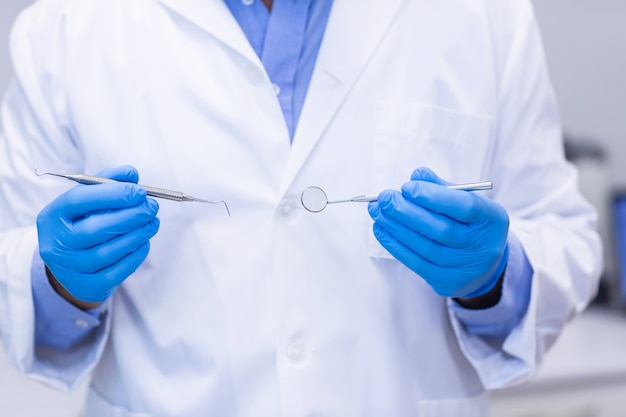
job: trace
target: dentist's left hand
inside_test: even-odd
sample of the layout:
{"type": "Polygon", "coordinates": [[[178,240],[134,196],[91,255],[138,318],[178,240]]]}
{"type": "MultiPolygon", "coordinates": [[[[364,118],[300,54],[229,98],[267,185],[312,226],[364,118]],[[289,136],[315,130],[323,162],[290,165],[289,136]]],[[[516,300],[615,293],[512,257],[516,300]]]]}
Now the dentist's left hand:
{"type": "Polygon", "coordinates": [[[507,240],[509,223],[508,215],[502,206],[476,193],[449,189],[445,186],[450,184],[439,178],[428,168],[420,168],[413,172],[411,180],[402,186],[402,191],[384,191],[379,194],[378,201],[369,204],[369,212],[374,221],[374,233],[379,242],[397,259],[419,275],[441,296],[471,298],[486,294],[495,287],[506,266],[508,258],[507,240]]]}
{"type": "Polygon", "coordinates": [[[59,196],[40,212],[37,219],[40,255],[53,277],[69,294],[80,302],[97,303],[106,300],[118,286],[138,268],[148,255],[150,245],[149,241],[159,229],[158,204],[155,200],[147,198],[146,191],[136,185],[138,174],[130,165],[118,168],[104,171],[98,175],[125,182],[95,185],[79,185],[59,196]]]}

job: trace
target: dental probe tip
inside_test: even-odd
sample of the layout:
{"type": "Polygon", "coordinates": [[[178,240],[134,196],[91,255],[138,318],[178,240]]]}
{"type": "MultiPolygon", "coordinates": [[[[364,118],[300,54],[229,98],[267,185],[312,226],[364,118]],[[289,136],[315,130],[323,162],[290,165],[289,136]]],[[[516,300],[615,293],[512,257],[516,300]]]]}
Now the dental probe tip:
{"type": "Polygon", "coordinates": [[[192,201],[196,202],[214,204],[223,204],[227,212],[229,217],[231,217],[231,214],[228,206],[226,202],[224,201],[214,201],[206,200],[198,198],[193,197],[193,199],[192,201]]]}
{"type": "Polygon", "coordinates": [[[64,177],[64,175],[47,172],[40,172],[36,167],[34,171],[36,176],[43,176],[48,175],[60,177],[64,177]]]}

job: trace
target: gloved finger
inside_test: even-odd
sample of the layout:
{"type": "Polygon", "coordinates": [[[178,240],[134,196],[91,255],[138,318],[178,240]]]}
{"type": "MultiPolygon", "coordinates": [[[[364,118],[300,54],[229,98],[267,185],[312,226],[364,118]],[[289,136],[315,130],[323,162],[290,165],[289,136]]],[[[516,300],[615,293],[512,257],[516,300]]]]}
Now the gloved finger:
{"type": "MultiPolygon", "coordinates": [[[[378,197],[378,207],[385,216],[391,218],[418,233],[443,245],[458,248],[468,247],[471,243],[473,234],[467,224],[456,221],[446,216],[430,210],[410,200],[406,199],[404,195],[394,191],[382,191],[378,197]]],[[[370,212],[370,214],[374,220],[379,222],[383,221],[379,213],[375,218],[374,213],[370,212]]]]}
{"type": "Polygon", "coordinates": [[[71,189],[57,198],[47,207],[49,212],[56,211],[59,216],[71,221],[76,220],[98,211],[115,210],[136,206],[146,201],[146,191],[142,188],[134,184],[121,182],[119,183],[103,184],[84,186],[78,186],[71,189]]]}
{"type": "Polygon", "coordinates": [[[385,215],[379,208],[373,204],[370,208],[370,214],[378,227],[386,232],[398,242],[405,246],[418,255],[431,263],[444,267],[461,267],[472,261],[467,259],[465,255],[467,251],[444,245],[410,228],[390,217],[385,215]]]}
{"type": "Polygon", "coordinates": [[[430,168],[424,167],[420,167],[413,171],[411,175],[411,181],[424,181],[446,186],[452,184],[442,179],[435,174],[430,168]]]}
{"type": "Polygon", "coordinates": [[[77,273],[70,271],[68,281],[72,282],[72,289],[65,287],[73,296],[82,301],[87,302],[101,302],[107,299],[117,287],[127,278],[135,272],[144,261],[149,253],[150,243],[146,242],[134,251],[129,253],[114,264],[99,271],[95,274],[89,274],[77,273]]]}
{"type": "Polygon", "coordinates": [[[98,274],[102,280],[112,287],[118,287],[124,280],[135,272],[148,256],[150,248],[150,242],[146,242],[134,251],[128,254],[111,266],[101,270],[98,274]]]}
{"type": "Polygon", "coordinates": [[[408,199],[434,212],[439,213],[463,223],[481,223],[487,221],[494,215],[500,217],[507,214],[501,206],[472,192],[449,189],[430,182],[420,181],[411,181],[402,185],[401,190],[403,195],[408,199]]]}
{"type": "Polygon", "coordinates": [[[71,267],[77,272],[88,274],[93,274],[110,267],[118,262],[129,254],[137,250],[155,236],[158,231],[160,223],[159,219],[157,217],[148,223],[128,233],[116,237],[104,243],[79,252],[71,267]]]}
{"type": "Polygon", "coordinates": [[[159,205],[154,199],[147,199],[142,203],[132,207],[116,210],[100,211],[78,220],[70,224],[67,229],[67,233],[64,233],[58,238],[63,240],[63,244],[74,249],[86,249],[106,242],[118,236],[126,234],[143,226],[155,219],[158,212],[159,205]]]}
{"type": "Polygon", "coordinates": [[[481,280],[468,280],[462,277],[457,276],[448,268],[437,265],[430,262],[426,259],[416,254],[409,248],[405,246],[396,240],[383,229],[374,224],[374,233],[378,241],[399,261],[424,279],[433,289],[438,294],[445,297],[463,297],[471,294],[482,286],[481,280]]]}
{"type": "Polygon", "coordinates": [[[385,230],[379,226],[375,224],[373,228],[374,235],[383,247],[395,258],[411,270],[419,275],[428,282],[438,295],[449,297],[452,296],[460,296],[453,280],[448,281],[445,279],[429,281],[426,277],[445,277],[449,276],[450,271],[442,267],[432,263],[419,255],[414,253],[411,249],[399,242],[385,230]]]}
{"type": "Polygon", "coordinates": [[[105,169],[97,173],[96,176],[127,182],[137,183],[139,178],[138,172],[133,166],[127,165],[118,167],[105,169]]]}

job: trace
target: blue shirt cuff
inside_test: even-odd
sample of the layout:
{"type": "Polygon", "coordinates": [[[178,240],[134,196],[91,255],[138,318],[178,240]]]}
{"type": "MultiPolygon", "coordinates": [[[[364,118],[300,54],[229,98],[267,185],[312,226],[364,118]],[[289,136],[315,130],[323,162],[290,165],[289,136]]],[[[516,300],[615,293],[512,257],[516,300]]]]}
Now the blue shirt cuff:
{"type": "Polygon", "coordinates": [[[509,257],[503,279],[502,293],[499,303],[490,308],[477,310],[464,308],[450,298],[448,301],[448,305],[454,315],[465,327],[470,334],[488,337],[502,338],[509,334],[526,313],[530,301],[531,285],[533,271],[524,251],[522,244],[513,233],[509,233],[508,241],[509,249],[509,257]]]}
{"type": "Polygon", "coordinates": [[[108,303],[103,303],[94,309],[82,310],[61,297],[52,287],[46,274],[44,263],[36,250],[33,259],[31,269],[31,284],[35,310],[35,344],[39,346],[65,350],[72,347],[87,337],[91,332],[102,324],[108,303]]]}

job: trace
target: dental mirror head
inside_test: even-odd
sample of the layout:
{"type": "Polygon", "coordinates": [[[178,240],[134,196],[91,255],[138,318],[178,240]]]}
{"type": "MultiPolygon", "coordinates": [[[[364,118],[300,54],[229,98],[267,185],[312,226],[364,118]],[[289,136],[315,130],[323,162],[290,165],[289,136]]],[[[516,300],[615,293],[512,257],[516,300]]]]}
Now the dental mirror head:
{"type": "Polygon", "coordinates": [[[319,187],[315,186],[309,186],[302,192],[301,197],[301,204],[307,211],[315,213],[321,212],[327,206],[328,202],[327,196],[325,192],[319,187]]]}
{"type": "Polygon", "coordinates": [[[306,210],[313,213],[318,213],[325,209],[328,204],[344,203],[351,202],[367,202],[376,201],[378,197],[378,194],[364,195],[355,196],[348,199],[337,200],[329,201],[325,192],[320,187],[314,186],[309,186],[301,193],[301,203],[306,210]]]}

